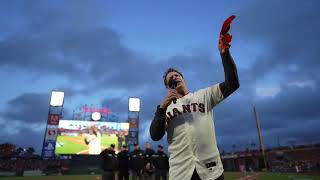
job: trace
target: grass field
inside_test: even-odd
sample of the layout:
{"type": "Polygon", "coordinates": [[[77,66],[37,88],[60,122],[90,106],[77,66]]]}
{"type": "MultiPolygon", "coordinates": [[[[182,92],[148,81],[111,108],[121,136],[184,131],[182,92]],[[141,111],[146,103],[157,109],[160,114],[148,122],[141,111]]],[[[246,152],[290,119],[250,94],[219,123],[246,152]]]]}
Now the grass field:
{"type": "MultiPolygon", "coordinates": [[[[320,180],[320,176],[309,176],[297,174],[277,173],[255,173],[245,174],[237,172],[226,172],[224,174],[225,176],[225,180],[320,180]]],[[[57,176],[27,177],[0,177],[1,180],[102,180],[101,176],[97,175],[68,175],[64,176],[57,176]]]]}
{"type": "Polygon", "coordinates": [[[300,174],[292,173],[271,173],[265,172],[251,173],[243,174],[245,173],[235,172],[226,172],[225,175],[225,180],[320,180],[320,176],[309,176],[300,174]]]}
{"type": "MultiPolygon", "coordinates": [[[[84,138],[81,136],[58,136],[57,139],[57,143],[55,151],[56,154],[73,154],[84,153],[88,151],[88,147],[85,143],[84,138]]],[[[102,149],[109,147],[111,144],[115,144],[117,150],[118,146],[118,141],[116,136],[104,135],[101,138],[101,145],[102,149]]]]}
{"type": "Polygon", "coordinates": [[[93,175],[67,175],[63,176],[39,176],[21,177],[0,177],[1,180],[102,180],[101,176],[93,175]]]}

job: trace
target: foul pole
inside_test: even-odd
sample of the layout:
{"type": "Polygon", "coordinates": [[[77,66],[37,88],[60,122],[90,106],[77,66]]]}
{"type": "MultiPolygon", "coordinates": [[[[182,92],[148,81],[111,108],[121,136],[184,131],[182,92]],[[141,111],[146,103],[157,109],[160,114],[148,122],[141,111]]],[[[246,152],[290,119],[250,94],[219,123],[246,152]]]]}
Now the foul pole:
{"type": "Polygon", "coordinates": [[[263,141],[261,133],[259,118],[258,114],[254,105],[253,104],[253,109],[255,117],[257,131],[258,133],[259,143],[260,151],[262,154],[264,162],[265,169],[267,170],[267,164],[265,155],[263,141]]]}

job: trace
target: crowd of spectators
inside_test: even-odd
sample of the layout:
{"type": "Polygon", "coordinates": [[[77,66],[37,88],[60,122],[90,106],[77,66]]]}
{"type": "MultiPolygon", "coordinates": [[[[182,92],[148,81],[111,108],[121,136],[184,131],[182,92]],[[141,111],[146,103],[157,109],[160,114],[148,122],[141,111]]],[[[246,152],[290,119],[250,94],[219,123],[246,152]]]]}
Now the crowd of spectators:
{"type": "Polygon", "coordinates": [[[319,147],[301,146],[302,147],[297,147],[295,148],[278,150],[270,151],[268,154],[269,164],[271,171],[276,172],[288,172],[307,173],[311,173],[313,172],[320,173],[320,149],[319,147]]]}
{"type": "Polygon", "coordinates": [[[69,160],[61,159],[48,159],[32,158],[28,159],[24,158],[13,158],[11,159],[1,159],[0,164],[0,172],[15,172],[17,176],[18,175],[22,175],[24,171],[38,170],[43,172],[45,174],[52,174],[57,173],[66,174],[70,168],[69,164],[70,164],[69,160]]]}
{"type": "Polygon", "coordinates": [[[300,160],[296,161],[280,160],[276,160],[271,162],[270,163],[271,171],[274,172],[289,172],[306,173],[319,172],[320,170],[320,162],[316,160],[300,160]]]}
{"type": "MultiPolygon", "coordinates": [[[[301,147],[293,149],[291,148],[285,148],[271,149],[266,151],[267,160],[268,164],[268,169],[273,172],[286,172],[309,173],[320,173],[320,150],[319,146],[314,146],[310,147],[301,147]]],[[[11,153],[12,157],[6,155],[11,154],[6,152],[13,152],[8,147],[12,146],[7,145],[2,149],[7,149],[0,152],[5,155],[0,156],[0,172],[13,172],[17,175],[22,175],[24,171],[41,171],[42,173],[47,175],[52,174],[69,174],[71,167],[71,159],[43,159],[39,156],[32,155],[32,153],[26,154],[14,152],[14,153],[11,153]]],[[[242,158],[246,158],[248,154],[252,155],[248,158],[258,158],[259,150],[253,150],[248,151],[239,152],[232,155],[240,155],[228,157],[237,159],[242,158]],[[239,156],[243,153],[243,157],[239,156]]],[[[226,152],[225,155],[229,155],[226,152]]]]}

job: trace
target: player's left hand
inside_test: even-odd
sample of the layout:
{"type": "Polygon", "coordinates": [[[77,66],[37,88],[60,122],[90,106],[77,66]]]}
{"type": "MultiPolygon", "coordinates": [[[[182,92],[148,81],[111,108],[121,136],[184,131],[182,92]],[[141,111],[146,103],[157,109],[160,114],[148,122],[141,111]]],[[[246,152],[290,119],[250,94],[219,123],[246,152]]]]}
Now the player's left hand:
{"type": "Polygon", "coordinates": [[[221,53],[225,53],[230,47],[231,46],[230,44],[232,40],[232,36],[228,33],[230,29],[230,25],[235,18],[236,16],[233,15],[231,16],[225,20],[221,29],[219,37],[219,42],[218,46],[219,50],[221,53]]]}

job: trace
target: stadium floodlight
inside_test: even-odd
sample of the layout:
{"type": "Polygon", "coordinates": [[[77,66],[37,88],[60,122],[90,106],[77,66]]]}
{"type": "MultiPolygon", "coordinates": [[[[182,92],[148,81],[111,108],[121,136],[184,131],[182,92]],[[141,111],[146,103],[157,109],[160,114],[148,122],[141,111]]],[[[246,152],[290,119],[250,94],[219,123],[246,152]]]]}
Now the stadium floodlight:
{"type": "Polygon", "coordinates": [[[93,112],[91,115],[92,120],[97,121],[99,121],[101,118],[101,113],[99,112],[93,112]]]}
{"type": "Polygon", "coordinates": [[[64,92],[58,91],[52,91],[50,103],[51,106],[61,106],[63,105],[64,97],[64,92]]]}
{"type": "Polygon", "coordinates": [[[140,110],[140,100],[139,98],[135,98],[131,97],[130,99],[129,97],[129,111],[139,112],[140,110]]]}

